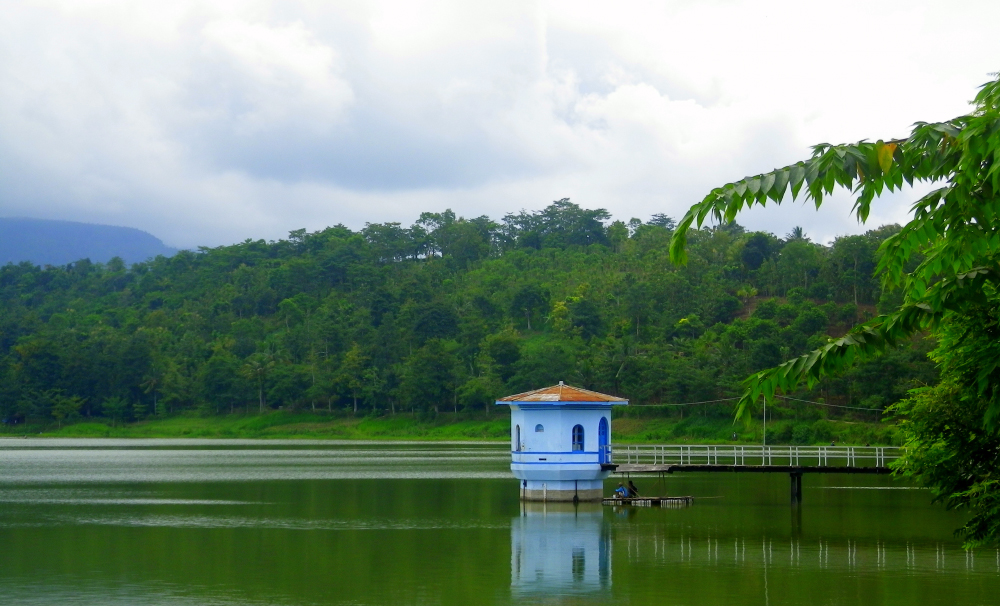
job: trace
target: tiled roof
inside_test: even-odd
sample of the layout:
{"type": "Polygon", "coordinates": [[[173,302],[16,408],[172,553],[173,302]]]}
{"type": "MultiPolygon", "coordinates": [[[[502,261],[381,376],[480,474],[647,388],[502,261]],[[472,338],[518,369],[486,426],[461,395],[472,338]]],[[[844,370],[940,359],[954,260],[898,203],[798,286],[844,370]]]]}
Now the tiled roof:
{"type": "Polygon", "coordinates": [[[627,399],[600,393],[559,383],[561,384],[513,395],[498,399],[497,403],[514,402],[589,402],[628,403],[627,399]]]}

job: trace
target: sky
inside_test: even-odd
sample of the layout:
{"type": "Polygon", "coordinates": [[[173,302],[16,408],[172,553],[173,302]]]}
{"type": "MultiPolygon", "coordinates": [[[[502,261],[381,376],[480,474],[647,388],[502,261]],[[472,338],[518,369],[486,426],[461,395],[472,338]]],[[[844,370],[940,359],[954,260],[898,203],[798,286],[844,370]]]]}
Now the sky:
{"type": "MultiPolygon", "coordinates": [[[[294,229],[397,221],[409,226],[424,211],[452,210],[467,217],[540,209],[562,197],[626,220],[662,213],[677,218],[714,187],[807,158],[811,145],[905,136],[914,122],[943,120],[966,113],[979,85],[1000,69],[1000,2],[842,1],[472,2],[369,1],[355,2],[0,0],[0,215],[101,223],[141,228],[178,247],[217,246],[251,238],[278,239],[294,229]]],[[[903,220],[924,185],[877,201],[866,226],[850,216],[850,193],[838,194],[819,210],[796,202],[741,214],[738,223],[782,236],[798,224],[817,242],[903,220]]]]}

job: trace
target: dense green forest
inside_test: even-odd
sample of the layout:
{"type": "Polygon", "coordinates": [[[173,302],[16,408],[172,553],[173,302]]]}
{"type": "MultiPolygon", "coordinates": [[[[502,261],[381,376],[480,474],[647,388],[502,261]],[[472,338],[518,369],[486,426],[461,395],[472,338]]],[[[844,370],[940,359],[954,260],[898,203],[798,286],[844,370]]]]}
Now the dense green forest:
{"type": "MultiPolygon", "coordinates": [[[[102,265],[83,260],[61,267],[8,264],[0,269],[0,415],[7,425],[41,420],[57,424],[98,416],[113,424],[182,413],[212,415],[271,410],[354,413],[366,416],[457,411],[488,415],[494,398],[560,381],[624,396],[658,416],[732,417],[732,402],[674,406],[737,397],[744,377],[814,348],[888,306],[898,305],[898,293],[884,292],[874,272],[879,244],[900,228],[888,225],[861,235],[840,237],[828,247],[813,242],[798,228],[783,237],[727,225],[690,233],[687,266],[672,266],[667,253],[675,222],[667,216],[611,222],[607,211],[583,209],[565,198],[540,211],[464,219],[451,212],[423,213],[413,225],[371,224],[357,232],[340,225],[313,233],[298,229],[279,242],[254,241],[162,257],[128,267],[119,258],[102,265]]],[[[814,403],[786,399],[767,406],[773,418],[879,420],[878,412],[904,397],[909,388],[936,382],[936,370],[926,355],[934,344],[918,338],[905,347],[794,396],[814,403]]]]}

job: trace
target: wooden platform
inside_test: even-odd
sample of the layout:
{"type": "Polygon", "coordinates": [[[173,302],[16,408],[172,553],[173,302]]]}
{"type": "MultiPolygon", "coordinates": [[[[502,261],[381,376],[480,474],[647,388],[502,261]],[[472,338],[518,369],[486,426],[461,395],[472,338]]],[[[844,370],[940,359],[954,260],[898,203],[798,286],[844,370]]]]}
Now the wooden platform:
{"type": "Polygon", "coordinates": [[[602,499],[602,504],[607,505],[625,505],[641,507],[684,507],[692,504],[695,498],[690,496],[668,497],[645,497],[641,496],[628,498],[612,497],[602,499]]]}

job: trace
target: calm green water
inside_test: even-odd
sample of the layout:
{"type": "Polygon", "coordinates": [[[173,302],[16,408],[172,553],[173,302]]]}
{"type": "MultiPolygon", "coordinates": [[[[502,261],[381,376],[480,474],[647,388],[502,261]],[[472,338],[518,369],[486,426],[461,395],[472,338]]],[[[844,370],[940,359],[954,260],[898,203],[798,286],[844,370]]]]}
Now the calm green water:
{"type": "Polygon", "coordinates": [[[646,493],[690,494],[700,498],[689,509],[614,509],[597,506],[521,506],[504,445],[390,444],[228,441],[0,440],[0,604],[504,604],[519,603],[586,604],[940,604],[1000,604],[1000,552],[989,550],[966,554],[951,534],[961,519],[929,504],[929,494],[884,477],[805,476],[803,506],[789,507],[786,475],[700,474],[636,481],[646,493]]]}

